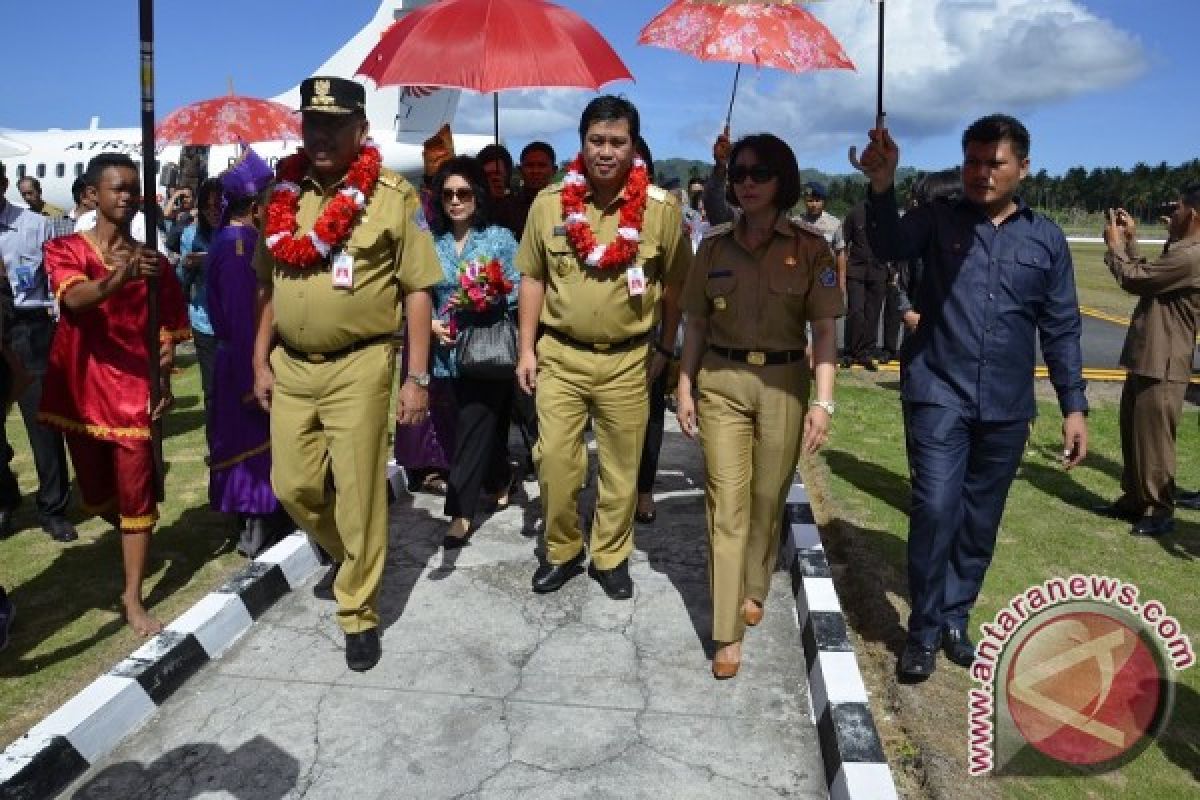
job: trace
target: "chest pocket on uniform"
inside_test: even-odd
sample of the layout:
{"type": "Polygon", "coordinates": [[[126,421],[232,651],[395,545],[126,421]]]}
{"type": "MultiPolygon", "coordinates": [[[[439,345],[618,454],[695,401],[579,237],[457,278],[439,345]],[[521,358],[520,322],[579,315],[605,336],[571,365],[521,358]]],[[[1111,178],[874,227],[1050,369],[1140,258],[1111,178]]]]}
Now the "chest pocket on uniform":
{"type": "Polygon", "coordinates": [[[577,281],[581,278],[580,265],[575,253],[567,240],[563,237],[555,237],[546,241],[547,270],[548,276],[551,272],[558,282],[572,282],[577,281]]]}
{"type": "Polygon", "coordinates": [[[734,310],[734,296],[737,284],[737,280],[732,270],[724,269],[710,271],[707,276],[706,285],[706,294],[709,312],[714,315],[731,314],[734,310]]]}
{"type": "Polygon", "coordinates": [[[1050,255],[1042,248],[1024,247],[1015,253],[1009,277],[1012,282],[1013,292],[1018,300],[1041,298],[1049,288],[1051,263],[1050,255]]]}

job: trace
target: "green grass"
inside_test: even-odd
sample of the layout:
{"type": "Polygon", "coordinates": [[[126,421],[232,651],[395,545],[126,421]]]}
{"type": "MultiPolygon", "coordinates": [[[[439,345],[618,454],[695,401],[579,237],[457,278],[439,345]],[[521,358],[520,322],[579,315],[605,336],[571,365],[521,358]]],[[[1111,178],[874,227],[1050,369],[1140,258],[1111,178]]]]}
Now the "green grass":
{"type": "MultiPolygon", "coordinates": [[[[1104,263],[1105,245],[1096,243],[1072,243],[1070,247],[1075,267],[1078,299],[1081,306],[1095,309],[1127,320],[1139,299],[1121,289],[1104,263]]],[[[1155,254],[1153,246],[1144,246],[1141,253],[1152,258],[1155,254]]]]}
{"type": "MultiPolygon", "coordinates": [[[[81,536],[77,543],[58,545],[39,529],[32,501],[37,481],[22,420],[15,411],[7,419],[8,438],[17,453],[12,463],[25,498],[16,519],[17,534],[0,542],[0,581],[18,608],[9,647],[0,654],[0,746],[4,746],[135,649],[141,641],[124,623],[118,600],[123,582],[118,534],[99,519],[84,519],[71,507],[81,536]]],[[[198,370],[191,357],[180,356],[181,373],[174,378],[177,405],[165,421],[165,454],[169,467],[160,524],[156,530],[146,591],[152,611],[165,622],[175,618],[204,594],[219,585],[245,562],[231,548],[226,517],[208,510],[206,453],[198,370]]]]}
{"type": "MultiPolygon", "coordinates": [[[[1200,513],[1179,511],[1176,533],[1159,541],[1129,537],[1127,524],[1100,518],[1087,510],[1091,505],[1114,499],[1118,493],[1121,460],[1116,406],[1095,404],[1089,419],[1090,443],[1088,459],[1068,475],[1055,462],[1061,447],[1061,417],[1053,403],[1042,402],[1026,456],[1009,497],[994,561],[972,619],[972,629],[988,620],[1018,592],[1051,576],[1095,572],[1138,584],[1143,599],[1158,598],[1200,645],[1200,594],[1195,591],[1196,561],[1200,556],[1200,513]]],[[[841,372],[837,414],[831,441],[823,456],[830,473],[831,515],[850,521],[867,552],[888,564],[894,581],[888,590],[903,593],[909,488],[898,397],[894,383],[878,386],[841,372]]],[[[1029,778],[1001,777],[988,780],[1005,798],[1179,798],[1200,796],[1200,667],[1181,673],[1172,724],[1160,741],[1118,772],[1096,777],[1065,776],[1029,778]]],[[[951,692],[939,694],[926,687],[927,697],[953,697],[953,703],[909,724],[921,738],[948,741],[957,752],[927,753],[930,758],[958,760],[953,769],[966,782],[966,692],[970,685],[965,672],[956,670],[949,676],[934,677],[958,683],[951,692]]],[[[1196,407],[1187,408],[1180,426],[1178,483],[1185,488],[1200,488],[1200,439],[1196,407]]]]}

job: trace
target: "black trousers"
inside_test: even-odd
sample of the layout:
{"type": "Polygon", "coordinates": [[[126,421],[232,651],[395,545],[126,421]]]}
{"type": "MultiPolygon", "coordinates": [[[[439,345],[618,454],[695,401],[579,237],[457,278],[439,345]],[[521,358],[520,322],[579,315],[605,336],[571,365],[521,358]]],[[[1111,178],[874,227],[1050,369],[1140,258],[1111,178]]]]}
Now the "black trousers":
{"type": "Polygon", "coordinates": [[[956,409],[926,404],[904,404],[906,442],[911,482],[910,516],[907,549],[911,611],[908,624],[908,641],[929,648],[937,647],[943,628],[965,628],[991,561],[1006,500],[1021,461],[1029,434],[1029,420],[983,422],[956,409]]]}
{"type": "Polygon", "coordinates": [[[650,387],[649,416],[639,467],[637,486],[638,493],[648,493],[653,490],[664,432],[664,417],[666,409],[666,385],[668,368],[664,369],[650,387]]]}
{"type": "Polygon", "coordinates": [[[846,340],[847,356],[853,359],[864,359],[870,357],[876,345],[880,316],[887,285],[885,272],[861,277],[847,276],[847,291],[846,340]]]}
{"type": "Polygon", "coordinates": [[[890,279],[886,287],[883,315],[882,348],[894,356],[899,352],[900,334],[903,323],[903,318],[898,308],[899,294],[898,288],[890,279]]]}
{"type": "MultiPolygon", "coordinates": [[[[511,413],[511,422],[517,426],[526,452],[516,457],[522,472],[535,472],[533,457],[533,448],[538,438],[538,425],[535,399],[533,395],[527,394],[518,387],[514,380],[511,413]]],[[[507,448],[507,434],[504,441],[507,448]]]]}
{"type": "MultiPolygon", "coordinates": [[[[68,504],[70,484],[64,440],[61,433],[37,423],[37,414],[55,326],[47,311],[17,311],[10,324],[12,351],[23,364],[33,380],[17,400],[25,425],[39,480],[39,487],[36,494],[36,507],[41,520],[64,515],[68,504]]],[[[5,428],[0,436],[0,508],[11,508],[19,502],[20,496],[16,478],[9,466],[14,454],[5,428]]]]}
{"type": "Polygon", "coordinates": [[[451,518],[473,518],[478,507],[480,491],[497,492],[511,479],[506,447],[513,395],[513,380],[491,381],[457,377],[452,382],[457,409],[456,441],[449,476],[445,512],[451,518]]]}

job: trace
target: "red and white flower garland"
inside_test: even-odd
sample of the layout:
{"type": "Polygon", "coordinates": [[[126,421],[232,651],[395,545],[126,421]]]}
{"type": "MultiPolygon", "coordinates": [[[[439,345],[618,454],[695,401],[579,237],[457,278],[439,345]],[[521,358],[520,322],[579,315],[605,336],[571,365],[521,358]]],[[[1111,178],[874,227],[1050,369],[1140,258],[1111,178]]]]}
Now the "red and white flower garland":
{"type": "Polygon", "coordinates": [[[267,206],[265,230],[267,247],[278,262],[298,270],[312,269],[328,257],[330,252],[348,239],[360,214],[372,195],[382,167],[382,157],[377,147],[368,141],[347,171],[344,186],[328,204],[316,221],[312,230],[296,238],[296,216],[299,204],[300,184],[311,163],[302,149],[281,161],[277,169],[277,180],[267,206]]]}
{"type": "Polygon", "coordinates": [[[614,269],[628,265],[636,258],[646,208],[649,177],[645,162],[639,158],[635,158],[624,188],[624,199],[619,216],[617,236],[612,243],[605,245],[598,242],[587,220],[584,203],[587,192],[587,181],[583,159],[580,153],[567,169],[561,194],[562,210],[566,235],[576,253],[591,267],[602,269],[614,269]]]}

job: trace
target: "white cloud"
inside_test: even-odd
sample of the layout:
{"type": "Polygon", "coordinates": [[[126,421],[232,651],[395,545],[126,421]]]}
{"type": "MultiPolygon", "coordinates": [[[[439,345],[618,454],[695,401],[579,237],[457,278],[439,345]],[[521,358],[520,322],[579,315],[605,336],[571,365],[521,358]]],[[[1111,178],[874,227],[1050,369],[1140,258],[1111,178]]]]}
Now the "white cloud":
{"type": "MultiPolygon", "coordinates": [[[[995,111],[1016,113],[1128,82],[1142,73],[1146,66],[1143,46],[1133,35],[1094,15],[1079,0],[888,0],[884,99],[890,127],[909,140],[955,132],[974,117],[995,111]]],[[[774,131],[809,153],[859,143],[874,119],[877,31],[877,6],[864,0],[831,0],[807,6],[835,33],[858,68],[857,74],[841,72],[810,73],[778,79],[764,74],[762,82],[751,81],[738,93],[734,133],[760,129],[774,131]]],[[[691,125],[681,132],[688,140],[709,141],[712,135],[712,123],[691,125]]]]}
{"type": "MultiPolygon", "coordinates": [[[[518,90],[499,92],[501,137],[510,141],[541,137],[550,137],[561,132],[574,131],[578,123],[580,110],[594,94],[587,90],[518,90]]],[[[463,92],[454,125],[456,132],[467,133],[491,134],[493,130],[493,95],[463,92]]]]}

